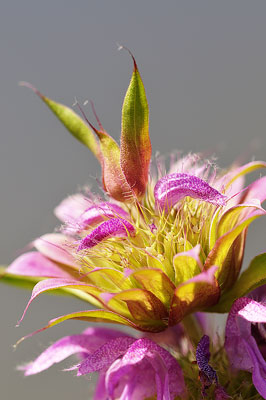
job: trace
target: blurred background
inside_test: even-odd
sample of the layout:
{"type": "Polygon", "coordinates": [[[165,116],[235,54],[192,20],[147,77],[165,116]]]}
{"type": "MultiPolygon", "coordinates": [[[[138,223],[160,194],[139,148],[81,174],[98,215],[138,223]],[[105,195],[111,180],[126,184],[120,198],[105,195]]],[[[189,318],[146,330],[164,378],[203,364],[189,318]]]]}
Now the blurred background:
{"type": "MultiPolygon", "coordinates": [[[[64,197],[77,191],[79,187],[89,183],[95,186],[95,178],[100,176],[99,165],[87,149],[73,139],[35,95],[25,88],[18,87],[19,80],[29,81],[50,97],[71,106],[76,96],[81,101],[92,99],[105,128],[119,141],[121,106],[132,72],[132,62],[127,53],[117,51],[117,42],[128,46],[136,57],[144,83],[150,107],[150,133],[154,152],[166,154],[177,148],[185,152],[208,151],[217,155],[219,165],[226,166],[242,155],[244,160],[266,159],[266,1],[212,1],[102,0],[92,1],[48,0],[44,1],[28,0],[3,0],[0,6],[0,130],[0,172],[1,194],[0,219],[1,223],[0,262],[7,265],[20,253],[31,240],[44,233],[53,231],[58,222],[53,215],[53,209],[64,197]]],[[[14,328],[29,297],[29,292],[0,285],[0,355],[0,400],[27,399],[91,399],[93,378],[71,378],[71,373],[61,372],[62,368],[71,365],[70,360],[41,374],[26,379],[15,369],[17,365],[32,359],[51,342],[67,334],[78,333],[87,326],[81,322],[67,322],[24,342],[13,352],[12,345],[22,336],[42,326],[52,317],[87,308],[75,299],[42,295],[34,302],[20,327],[14,328]]],[[[257,221],[250,229],[244,265],[256,254],[265,250],[265,221],[257,221]]],[[[93,120],[91,113],[86,107],[87,115],[93,120]]]]}

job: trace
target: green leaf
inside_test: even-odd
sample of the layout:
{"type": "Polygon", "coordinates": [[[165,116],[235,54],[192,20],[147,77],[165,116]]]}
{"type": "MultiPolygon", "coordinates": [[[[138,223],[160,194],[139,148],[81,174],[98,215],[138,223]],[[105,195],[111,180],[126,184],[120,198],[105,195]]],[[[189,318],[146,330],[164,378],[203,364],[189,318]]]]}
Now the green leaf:
{"type": "Polygon", "coordinates": [[[232,305],[235,300],[246,295],[258,287],[266,284],[266,252],[255,257],[251,262],[249,266],[241,275],[238,280],[230,291],[226,292],[221,298],[218,304],[213,307],[210,311],[224,313],[230,311],[232,305]]]}
{"type": "Polygon", "coordinates": [[[26,82],[21,82],[20,85],[28,87],[36,93],[50,109],[73,136],[83,144],[90,149],[97,159],[101,160],[101,156],[98,142],[88,125],[70,108],[60,103],[58,103],[45,96],[41,93],[34,87],[30,84],[26,82]]]}
{"type": "Polygon", "coordinates": [[[149,110],[144,87],[134,58],[132,55],[134,66],[133,73],[124,101],[122,109],[121,149],[121,166],[127,181],[129,185],[135,193],[137,197],[142,197],[145,192],[148,179],[149,167],[151,156],[151,145],[149,135],[149,110]]]}

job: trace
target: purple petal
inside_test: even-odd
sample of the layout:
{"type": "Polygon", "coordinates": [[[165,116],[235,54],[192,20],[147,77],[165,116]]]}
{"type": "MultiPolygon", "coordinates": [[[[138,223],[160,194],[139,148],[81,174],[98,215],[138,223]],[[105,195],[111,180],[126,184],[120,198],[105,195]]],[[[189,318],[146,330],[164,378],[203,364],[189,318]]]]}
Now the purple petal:
{"type": "Polygon", "coordinates": [[[102,346],[92,354],[83,362],[79,366],[78,372],[78,376],[87,374],[92,372],[99,371],[104,368],[108,367],[119,357],[125,353],[130,346],[136,339],[129,337],[120,337],[109,341],[102,346]]]}
{"type": "Polygon", "coordinates": [[[107,202],[101,202],[103,203],[94,204],[90,207],[82,214],[78,220],[78,223],[81,229],[84,229],[91,225],[93,225],[103,221],[107,218],[115,218],[113,217],[122,218],[128,218],[129,214],[125,210],[119,206],[113,203],[107,202]]]}
{"type": "Polygon", "coordinates": [[[113,218],[109,220],[104,222],[94,229],[91,233],[81,240],[78,249],[78,251],[89,248],[93,247],[102,241],[108,238],[115,237],[128,237],[128,234],[134,235],[135,229],[133,225],[124,219],[117,218],[113,218]]]}
{"type": "Polygon", "coordinates": [[[73,244],[74,243],[72,239],[64,235],[60,234],[53,233],[51,234],[46,234],[42,236],[34,241],[34,245],[38,251],[46,256],[52,260],[57,262],[63,264],[70,266],[75,266],[75,259],[70,253],[70,249],[73,244]]]}
{"type": "MultiPolygon", "coordinates": [[[[152,341],[146,338],[142,338],[134,342],[117,365],[116,371],[111,376],[108,383],[108,393],[112,396],[117,385],[123,376],[128,375],[128,381],[132,381],[136,375],[140,376],[141,364],[148,362],[154,371],[157,390],[157,399],[173,399],[177,396],[185,393],[185,386],[182,371],[178,363],[172,355],[167,351],[152,341]]],[[[144,374],[141,384],[146,385],[144,374]]]]}
{"type": "Polygon", "coordinates": [[[94,393],[93,400],[104,400],[108,399],[108,394],[107,394],[105,382],[106,378],[106,374],[102,371],[101,373],[100,371],[98,378],[95,390],[94,389],[94,393]]]}
{"type": "Polygon", "coordinates": [[[199,368],[201,372],[203,372],[208,379],[210,384],[211,383],[216,382],[217,385],[218,381],[217,375],[214,369],[209,365],[210,355],[209,349],[210,341],[209,336],[205,335],[204,335],[198,344],[196,351],[196,360],[199,368]]]}
{"type": "Polygon", "coordinates": [[[76,195],[69,196],[69,197],[65,199],[55,208],[54,212],[57,218],[63,222],[66,223],[75,223],[80,216],[88,207],[91,202],[89,199],[84,196],[80,194],[76,194],[76,195]]]}
{"type": "Polygon", "coordinates": [[[160,179],[155,186],[154,190],[154,194],[157,207],[162,210],[169,212],[174,205],[179,201],[188,196],[211,203],[218,206],[226,206],[226,196],[222,194],[212,187],[206,182],[198,177],[184,173],[172,173],[174,174],[167,175],[160,179]]]}
{"type": "Polygon", "coordinates": [[[266,397],[266,362],[262,356],[255,339],[252,335],[251,327],[251,323],[266,323],[266,306],[251,299],[246,297],[244,297],[236,300],[232,307],[227,320],[226,329],[225,346],[228,356],[233,367],[239,369],[251,371],[254,385],[261,396],[266,397]]]}
{"type": "Polygon", "coordinates": [[[36,374],[48,368],[54,364],[62,361],[73,354],[80,353],[92,353],[109,340],[118,337],[125,336],[124,332],[104,328],[90,327],[81,334],[79,335],[74,335],[65,337],[57,341],[46,349],[43,353],[32,362],[20,368],[20,369],[25,371],[25,376],[36,374]]]}
{"type": "Polygon", "coordinates": [[[62,269],[55,263],[50,260],[43,255],[38,252],[31,252],[23,254],[19,257],[8,267],[7,272],[17,275],[29,276],[36,277],[64,278],[71,278],[71,275],[66,272],[62,269]]]}

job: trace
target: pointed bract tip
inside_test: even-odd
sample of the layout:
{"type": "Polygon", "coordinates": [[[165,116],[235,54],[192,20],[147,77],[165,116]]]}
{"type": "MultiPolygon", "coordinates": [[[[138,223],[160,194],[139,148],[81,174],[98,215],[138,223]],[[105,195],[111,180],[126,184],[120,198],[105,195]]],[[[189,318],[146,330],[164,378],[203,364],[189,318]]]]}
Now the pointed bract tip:
{"type": "Polygon", "coordinates": [[[22,87],[26,87],[33,91],[36,94],[42,99],[46,98],[45,97],[39,90],[30,83],[25,81],[21,81],[17,84],[22,87]]]}
{"type": "Polygon", "coordinates": [[[133,54],[130,50],[130,49],[123,45],[117,44],[118,46],[118,51],[123,50],[125,50],[129,53],[132,58],[134,67],[134,71],[137,71],[138,69],[137,64],[135,58],[133,54]]]}

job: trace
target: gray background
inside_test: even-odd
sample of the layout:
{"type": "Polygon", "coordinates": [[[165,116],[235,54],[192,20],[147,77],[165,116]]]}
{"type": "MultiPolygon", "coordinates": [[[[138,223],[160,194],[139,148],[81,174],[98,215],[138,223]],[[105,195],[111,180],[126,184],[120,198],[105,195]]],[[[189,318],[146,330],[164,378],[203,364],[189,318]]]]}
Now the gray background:
{"type": "MultiPolygon", "coordinates": [[[[154,153],[157,149],[163,154],[177,148],[186,151],[214,151],[219,157],[219,164],[225,166],[240,155],[247,154],[247,162],[253,157],[265,160],[266,140],[266,1],[217,1],[191,0],[187,1],[125,0],[70,1],[2,0],[0,8],[0,120],[1,132],[0,161],[1,197],[0,217],[1,225],[1,263],[10,263],[34,237],[53,230],[57,222],[52,213],[53,208],[67,195],[75,192],[79,186],[94,181],[93,177],[100,176],[100,169],[92,155],[69,135],[40,101],[27,89],[18,87],[17,81],[28,80],[54,99],[71,106],[76,95],[80,100],[93,99],[104,126],[115,138],[119,139],[121,106],[132,70],[131,60],[125,52],[116,52],[116,41],[127,45],[135,54],[145,85],[150,107],[150,130],[154,153]]],[[[15,368],[17,364],[30,360],[50,343],[65,334],[80,332],[87,325],[76,322],[68,322],[25,342],[14,352],[12,346],[21,336],[43,325],[52,317],[85,308],[78,300],[42,296],[35,301],[20,328],[14,328],[29,296],[28,292],[0,285],[1,338],[0,387],[0,400],[27,399],[62,399],[67,400],[91,398],[89,391],[92,386],[88,378],[73,378],[70,373],[60,372],[60,365],[42,374],[25,379],[15,368]]],[[[247,247],[246,263],[257,253],[265,249],[265,222],[259,221],[251,227],[247,247]]]]}

